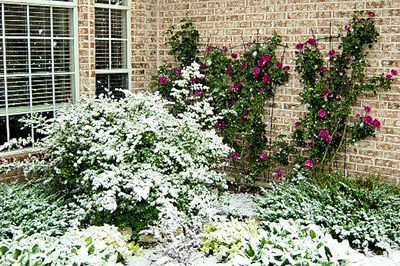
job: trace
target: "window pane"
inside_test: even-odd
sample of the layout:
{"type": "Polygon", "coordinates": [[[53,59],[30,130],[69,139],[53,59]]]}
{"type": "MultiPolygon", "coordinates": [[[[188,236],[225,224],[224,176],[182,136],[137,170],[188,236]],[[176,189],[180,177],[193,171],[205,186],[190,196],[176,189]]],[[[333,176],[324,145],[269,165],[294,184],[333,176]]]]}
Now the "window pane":
{"type": "Polygon", "coordinates": [[[53,47],[54,45],[54,71],[57,72],[68,72],[72,71],[73,67],[72,58],[72,41],[70,40],[54,40],[53,47]]]}
{"type": "Polygon", "coordinates": [[[4,78],[0,78],[0,116],[3,115],[5,115],[5,106],[6,108],[5,101],[5,93],[4,78]]]}
{"type": "Polygon", "coordinates": [[[4,18],[5,24],[5,34],[8,36],[26,36],[27,34],[27,7],[22,5],[9,5],[5,4],[4,6],[5,20],[4,18]]]}
{"type": "Polygon", "coordinates": [[[110,2],[110,0],[95,0],[95,3],[105,4],[109,4],[110,2]]]}
{"type": "Polygon", "coordinates": [[[30,27],[30,35],[33,36],[37,36],[46,37],[51,36],[50,17],[50,7],[43,7],[31,6],[29,7],[30,27]]]}
{"type": "Polygon", "coordinates": [[[51,58],[52,60],[51,53],[51,40],[37,39],[31,39],[30,44],[31,42],[31,70],[33,73],[38,72],[51,72],[52,65],[51,58]]]}
{"type": "Polygon", "coordinates": [[[14,115],[9,117],[9,123],[10,135],[10,139],[15,138],[26,138],[31,135],[31,129],[30,127],[26,128],[23,127],[26,125],[18,120],[27,116],[26,114],[22,114],[20,115],[14,115]]]}
{"type": "Polygon", "coordinates": [[[27,39],[6,39],[6,58],[7,74],[20,73],[24,73],[28,72],[28,44],[27,39]]]}
{"type": "Polygon", "coordinates": [[[73,76],[71,75],[56,75],[55,78],[55,99],[56,103],[61,103],[72,102],[72,96],[73,80],[73,76]]]}
{"type": "Polygon", "coordinates": [[[95,38],[109,38],[110,34],[109,21],[109,15],[110,9],[96,8],[95,11],[95,38]]]}
{"type": "Polygon", "coordinates": [[[125,41],[112,41],[112,68],[126,68],[126,48],[125,41]]]}
{"type": "Polygon", "coordinates": [[[127,77],[129,76],[126,74],[102,74],[100,75],[96,75],[96,94],[98,97],[101,93],[102,94],[108,97],[116,98],[120,98],[124,96],[124,94],[119,90],[125,89],[126,91],[128,82],[127,77]]]}
{"type": "Polygon", "coordinates": [[[6,117],[4,116],[0,116],[0,145],[5,144],[3,143],[7,142],[7,132],[6,117]]]}
{"type": "Polygon", "coordinates": [[[109,69],[109,42],[107,39],[106,41],[100,40],[96,40],[96,69],[109,69]]]}
{"type": "Polygon", "coordinates": [[[53,11],[53,33],[54,37],[71,37],[73,36],[72,29],[71,24],[72,26],[72,12],[70,9],[62,8],[55,8],[54,6],[53,11]]]}
{"type": "Polygon", "coordinates": [[[52,77],[50,76],[33,76],[32,79],[32,96],[33,108],[34,110],[46,108],[48,109],[52,107],[53,100],[52,83],[52,77]],[[44,105],[49,105],[46,107],[42,105],[44,105]]]}
{"type": "Polygon", "coordinates": [[[112,38],[126,38],[126,12],[121,10],[111,10],[111,32],[112,38]]]}
{"type": "MultiPolygon", "coordinates": [[[[25,111],[29,109],[30,100],[29,85],[29,81],[28,77],[8,77],[7,80],[8,103],[9,108],[26,106],[25,111]]],[[[11,109],[9,113],[12,113],[11,109]]]]}

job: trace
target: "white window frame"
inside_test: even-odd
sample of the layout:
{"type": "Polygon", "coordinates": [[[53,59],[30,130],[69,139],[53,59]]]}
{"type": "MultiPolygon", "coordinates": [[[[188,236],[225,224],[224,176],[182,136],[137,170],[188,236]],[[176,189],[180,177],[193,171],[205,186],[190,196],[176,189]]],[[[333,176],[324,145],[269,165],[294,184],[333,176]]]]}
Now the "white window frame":
{"type": "MultiPolygon", "coordinates": [[[[78,21],[78,11],[77,4],[78,0],[73,0],[70,2],[65,2],[53,0],[0,0],[0,11],[3,18],[4,18],[4,4],[20,5],[27,6],[33,6],[56,7],[67,8],[72,10],[72,23],[71,28],[73,35],[72,37],[63,37],[60,39],[69,39],[72,43],[72,47],[71,64],[73,64],[73,68],[71,72],[65,72],[65,74],[73,75],[72,101],[75,102],[79,99],[79,64],[78,21]]],[[[39,76],[44,74],[26,73],[20,73],[15,76],[22,76],[26,75],[29,79],[29,84],[30,102],[29,111],[14,112],[10,115],[9,113],[7,83],[7,77],[12,76],[12,74],[7,74],[5,32],[5,22],[2,20],[2,35],[0,40],[3,44],[3,55],[4,67],[3,72],[4,78],[5,100],[5,115],[6,121],[6,127],[7,141],[10,141],[10,132],[9,117],[13,115],[24,114],[32,114],[36,112],[41,112],[52,111],[55,116],[55,110],[63,104],[54,104],[55,95],[54,86],[55,80],[54,61],[52,58],[52,67],[51,74],[53,86],[53,103],[51,109],[45,108],[38,110],[32,110],[32,76],[38,75],[39,76]]],[[[30,42],[28,42],[28,62],[29,73],[31,67],[30,63],[31,57],[30,42]]],[[[27,12],[27,41],[30,37],[29,12],[27,12]]],[[[51,46],[52,56],[54,55],[53,50],[53,42],[58,38],[50,37],[42,38],[51,40],[51,46]]],[[[51,30],[53,32],[53,26],[52,11],[50,16],[51,30]]],[[[31,136],[34,141],[34,130],[31,126],[31,136]]],[[[4,152],[0,152],[1,155],[4,152]]]]}
{"type": "MultiPolygon", "coordinates": [[[[111,68],[111,62],[112,58],[111,54],[112,46],[110,43],[109,48],[109,69],[98,69],[95,67],[96,76],[100,74],[127,74],[128,83],[127,88],[129,91],[131,87],[132,72],[131,59],[131,0],[125,0],[127,4],[123,5],[115,5],[109,4],[95,3],[94,8],[112,9],[117,10],[122,10],[126,12],[126,64],[127,64],[126,68],[116,69],[111,68]]],[[[110,37],[103,40],[109,40],[111,43],[112,38],[110,37]]],[[[95,38],[95,43],[97,39],[102,39],[103,38],[95,38]]],[[[111,24],[111,18],[109,18],[110,22],[111,24]]],[[[97,83],[96,86],[97,89],[97,83]]]]}

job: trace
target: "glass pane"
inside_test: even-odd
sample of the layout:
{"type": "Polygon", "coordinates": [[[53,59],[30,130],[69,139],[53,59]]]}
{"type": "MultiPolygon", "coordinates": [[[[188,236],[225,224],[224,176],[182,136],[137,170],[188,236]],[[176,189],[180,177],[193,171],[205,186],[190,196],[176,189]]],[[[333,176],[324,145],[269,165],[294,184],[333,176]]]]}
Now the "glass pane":
{"type": "Polygon", "coordinates": [[[4,116],[0,116],[0,145],[5,144],[3,143],[7,142],[7,138],[6,123],[6,117],[4,116]]]}
{"type": "Polygon", "coordinates": [[[125,41],[112,41],[112,68],[126,68],[126,48],[125,41]]]}
{"type": "Polygon", "coordinates": [[[6,39],[6,58],[7,74],[18,73],[27,73],[28,71],[28,43],[26,39],[6,39]]]}
{"type": "Polygon", "coordinates": [[[50,17],[50,7],[31,6],[29,7],[30,27],[30,35],[33,36],[38,36],[45,37],[51,36],[50,17]]]}
{"type": "Polygon", "coordinates": [[[96,63],[96,69],[109,69],[109,42],[108,40],[106,41],[97,40],[96,43],[96,57],[95,55],[96,63]]]}
{"type": "Polygon", "coordinates": [[[30,99],[29,86],[29,82],[28,77],[8,77],[7,80],[8,103],[9,109],[9,113],[14,113],[22,111],[26,111],[29,110],[30,99]],[[14,107],[26,107],[24,108],[18,108],[20,109],[14,107]]]}
{"type": "Polygon", "coordinates": [[[73,80],[73,76],[71,75],[56,75],[55,78],[55,99],[56,103],[61,103],[72,102],[72,98],[73,80]]]}
{"type": "Polygon", "coordinates": [[[115,98],[121,98],[125,95],[119,90],[126,89],[127,89],[128,79],[127,81],[128,74],[103,74],[101,75],[96,75],[96,94],[98,97],[101,93],[102,94],[108,97],[115,98]]]}
{"type": "Polygon", "coordinates": [[[5,24],[5,32],[6,36],[26,36],[27,34],[27,7],[23,5],[13,5],[5,4],[4,6],[5,20],[4,18],[5,24]]]}
{"type": "Polygon", "coordinates": [[[126,5],[126,0],[111,0],[111,4],[114,5],[126,5]]]}
{"type": "Polygon", "coordinates": [[[57,72],[68,72],[72,71],[73,64],[72,63],[72,41],[70,40],[54,40],[53,47],[54,45],[54,71],[57,72]]]}
{"type": "Polygon", "coordinates": [[[110,2],[110,0],[95,0],[95,3],[105,4],[109,4],[110,2]]]}
{"type": "Polygon", "coordinates": [[[112,38],[126,38],[126,12],[121,10],[111,10],[111,30],[112,38]]]}
{"type": "Polygon", "coordinates": [[[54,37],[71,37],[73,36],[72,29],[71,24],[72,26],[72,12],[70,9],[64,8],[55,8],[54,6],[53,11],[53,33],[54,37]]]}
{"type": "Polygon", "coordinates": [[[26,138],[31,135],[31,127],[25,127],[25,124],[23,123],[18,120],[27,116],[27,114],[23,114],[21,115],[15,115],[9,116],[9,122],[10,136],[11,140],[13,138],[26,138]]]}
{"type": "Polygon", "coordinates": [[[42,110],[45,108],[47,109],[52,108],[53,99],[52,84],[52,77],[50,76],[32,76],[32,94],[33,110],[37,110],[38,109],[42,110]]]}
{"type": "Polygon", "coordinates": [[[37,39],[32,39],[30,40],[31,48],[31,69],[32,73],[39,72],[51,72],[52,64],[51,59],[51,40],[37,39]]]}
{"type": "MultiPolygon", "coordinates": [[[[54,118],[54,114],[53,111],[49,111],[45,112],[42,112],[39,114],[47,119],[49,119],[54,118]]],[[[34,128],[34,137],[35,141],[39,139],[41,139],[45,136],[37,132],[36,128],[34,128]]]]}
{"type": "Polygon", "coordinates": [[[98,38],[109,38],[110,33],[109,20],[109,15],[110,9],[96,8],[95,11],[95,37],[98,38]]]}

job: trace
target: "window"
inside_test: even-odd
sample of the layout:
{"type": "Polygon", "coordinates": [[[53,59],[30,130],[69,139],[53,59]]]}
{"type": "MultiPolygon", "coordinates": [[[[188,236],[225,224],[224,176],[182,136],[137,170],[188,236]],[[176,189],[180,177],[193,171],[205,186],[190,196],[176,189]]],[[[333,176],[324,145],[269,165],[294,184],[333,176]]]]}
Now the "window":
{"type": "Polygon", "coordinates": [[[73,101],[75,97],[75,68],[73,52],[74,42],[73,14],[76,4],[74,0],[18,0],[10,1],[0,0],[0,137],[0,145],[12,138],[32,136],[35,140],[35,132],[34,128],[21,129],[21,124],[18,120],[24,116],[28,116],[34,113],[39,112],[48,117],[54,116],[55,109],[64,103],[73,101]]]}
{"type": "Polygon", "coordinates": [[[96,95],[102,94],[117,98],[122,97],[120,90],[129,88],[129,59],[128,54],[129,34],[128,12],[129,10],[128,1],[120,0],[96,0],[95,11],[95,18],[96,68],[96,95]]]}

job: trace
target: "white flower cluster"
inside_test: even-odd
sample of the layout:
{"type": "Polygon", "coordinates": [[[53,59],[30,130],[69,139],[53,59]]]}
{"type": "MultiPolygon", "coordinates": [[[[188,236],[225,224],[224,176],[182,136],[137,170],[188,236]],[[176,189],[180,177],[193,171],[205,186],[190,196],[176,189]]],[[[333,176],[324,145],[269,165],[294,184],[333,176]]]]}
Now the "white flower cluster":
{"type": "Polygon", "coordinates": [[[209,189],[225,185],[224,175],[213,170],[221,159],[229,154],[230,148],[222,143],[222,139],[213,131],[205,131],[191,118],[184,115],[179,119],[172,116],[163,107],[168,104],[157,94],[128,94],[125,98],[118,101],[109,99],[88,99],[59,111],[51,123],[44,123],[39,132],[47,136],[36,145],[44,152],[44,158],[40,160],[30,158],[23,166],[29,170],[77,189],[74,196],[80,206],[91,213],[101,212],[112,213],[119,208],[128,208],[140,202],[145,202],[159,209],[161,214],[172,215],[170,205],[178,212],[178,204],[182,216],[186,212],[197,212],[202,205],[195,205],[190,202],[205,202],[202,194],[207,195],[209,189]]]}
{"type": "Polygon", "coordinates": [[[181,72],[181,79],[174,81],[174,85],[171,91],[171,95],[177,104],[181,106],[185,106],[184,116],[188,116],[197,121],[205,128],[212,128],[221,117],[215,114],[214,109],[211,104],[212,98],[208,95],[209,87],[199,82],[204,79],[205,75],[201,73],[200,66],[197,62],[193,62],[192,64],[183,68],[181,72]]]}
{"type": "Polygon", "coordinates": [[[20,235],[16,236],[12,239],[5,239],[0,241],[0,264],[5,265],[49,265],[57,262],[57,265],[124,265],[117,262],[128,259],[134,255],[132,250],[128,248],[128,240],[129,236],[122,235],[115,226],[105,225],[103,226],[93,226],[83,230],[73,229],[60,237],[54,237],[39,233],[29,236],[20,235]]]}

